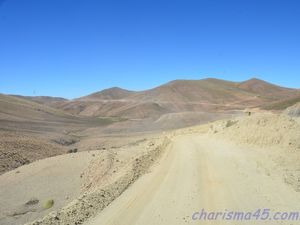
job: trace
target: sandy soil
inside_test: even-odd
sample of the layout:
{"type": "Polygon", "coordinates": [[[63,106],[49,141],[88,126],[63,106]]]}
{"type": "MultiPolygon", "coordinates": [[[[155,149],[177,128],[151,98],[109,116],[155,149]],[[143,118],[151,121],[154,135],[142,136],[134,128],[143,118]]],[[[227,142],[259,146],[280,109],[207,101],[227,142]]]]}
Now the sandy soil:
{"type": "MultiPolygon", "coordinates": [[[[47,159],[22,167],[0,176],[0,197],[4,199],[0,204],[5,210],[1,211],[2,220],[0,224],[21,224],[37,219],[29,225],[102,224],[124,225],[129,224],[185,224],[200,223],[204,221],[193,221],[192,214],[204,208],[207,212],[228,210],[247,211],[268,208],[274,211],[300,211],[300,169],[299,165],[300,155],[300,124],[298,118],[293,118],[286,115],[257,112],[248,116],[248,113],[243,116],[219,121],[199,126],[186,128],[174,131],[152,134],[145,133],[99,136],[97,128],[76,132],[75,134],[82,137],[80,142],[74,144],[82,153],[70,154],[47,159]],[[50,210],[42,210],[42,205],[49,197],[52,192],[55,205],[50,210]],[[40,200],[38,204],[31,204],[35,199],[40,200]],[[88,152],[97,149],[96,153],[88,152]]],[[[292,221],[255,221],[251,224],[297,224],[292,221]]],[[[208,224],[237,224],[233,221],[220,221],[212,221],[208,224]]]]}
{"type": "MultiPolygon", "coordinates": [[[[86,224],[90,225],[111,224],[117,225],[148,224],[192,224],[196,223],[191,218],[194,212],[199,211],[203,208],[209,211],[220,211],[227,209],[242,211],[253,210],[261,208],[268,208],[278,211],[299,211],[300,194],[284,183],[280,176],[268,174],[265,169],[277,166],[267,155],[258,148],[239,147],[227,141],[218,141],[209,135],[194,134],[176,137],[171,145],[162,158],[159,164],[154,167],[151,172],[145,175],[100,213],[95,217],[89,220],[86,224]]],[[[234,224],[236,222],[216,221],[211,224],[234,224]]],[[[277,224],[273,221],[266,221],[263,224],[277,224]]],[[[262,224],[261,221],[252,221],[252,224],[262,224]]],[[[282,224],[292,224],[290,221],[282,224]]]]}
{"type": "Polygon", "coordinates": [[[46,215],[51,211],[56,210],[69,203],[81,193],[81,188],[82,180],[81,175],[88,166],[92,159],[100,156],[105,159],[105,157],[101,151],[94,151],[92,152],[85,152],[73,154],[68,154],[49,158],[37,161],[28,165],[22,166],[17,169],[4,174],[0,178],[0,224],[9,225],[23,224],[46,215]],[[44,205],[46,201],[51,199],[54,200],[54,206],[50,209],[44,209],[44,205]],[[32,201],[31,205],[29,200],[38,200],[36,201],[32,201]]]}
{"type": "Polygon", "coordinates": [[[83,174],[84,178],[83,194],[66,206],[57,211],[53,211],[43,218],[28,224],[38,225],[43,224],[51,225],[66,224],[81,224],[89,218],[97,214],[118,197],[140,177],[144,174],[148,172],[148,170],[155,162],[169,143],[169,138],[167,137],[157,139],[155,142],[150,141],[134,147],[130,151],[130,148],[118,153],[113,151],[112,154],[108,159],[113,162],[106,172],[103,174],[96,172],[99,168],[99,160],[97,159],[92,162],[86,172],[88,172],[83,174]],[[85,184],[89,184],[92,180],[92,186],[85,184]]]}

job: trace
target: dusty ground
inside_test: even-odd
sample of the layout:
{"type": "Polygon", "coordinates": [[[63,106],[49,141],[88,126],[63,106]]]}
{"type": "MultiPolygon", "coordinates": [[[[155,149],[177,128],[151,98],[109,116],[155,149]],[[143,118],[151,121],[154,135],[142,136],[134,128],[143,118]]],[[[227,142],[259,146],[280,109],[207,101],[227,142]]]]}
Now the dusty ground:
{"type": "Polygon", "coordinates": [[[63,155],[40,160],[7,173],[0,176],[0,224],[6,225],[23,224],[45,215],[49,213],[50,211],[59,209],[71,201],[81,193],[82,174],[92,160],[97,157],[106,158],[103,152],[99,151],[94,151],[92,152],[86,152],[63,155]],[[54,199],[54,206],[50,209],[44,209],[45,201],[54,199]],[[35,200],[35,202],[30,203],[31,200],[35,200]]]}
{"type": "MultiPolygon", "coordinates": [[[[279,175],[266,173],[265,168],[277,167],[275,163],[268,159],[267,155],[259,149],[243,147],[238,147],[226,141],[217,141],[209,136],[194,134],[176,137],[170,147],[161,160],[160,164],[153,168],[151,173],[145,175],[100,213],[86,223],[90,225],[111,224],[117,225],[136,224],[195,224],[191,217],[195,211],[199,211],[203,208],[209,211],[221,211],[225,209],[244,211],[267,207],[277,211],[300,210],[299,204],[300,194],[284,183],[279,175]]],[[[234,224],[234,222],[218,221],[212,224],[234,224]]],[[[263,224],[274,224],[273,220],[268,223],[263,224]]],[[[254,221],[253,224],[262,224],[254,221]]],[[[288,222],[284,224],[292,224],[288,222]]]]}
{"type": "MultiPolygon", "coordinates": [[[[97,224],[162,224],[194,224],[195,222],[192,218],[193,213],[204,209],[209,212],[214,211],[221,212],[226,209],[240,211],[253,211],[257,209],[268,208],[273,212],[279,212],[300,211],[299,201],[300,197],[299,187],[300,127],[298,120],[284,115],[276,115],[269,113],[263,113],[231,120],[220,121],[209,125],[177,131],[172,143],[158,164],[153,168],[151,173],[145,175],[129,188],[116,200],[95,217],[90,219],[86,224],[92,225],[97,224]]],[[[297,224],[299,221],[275,221],[268,218],[267,222],[253,219],[252,224],[297,224]]],[[[210,224],[236,224],[236,221],[220,221],[210,221],[210,224]]],[[[203,221],[196,221],[196,223],[203,223],[203,221]]]]}
{"type": "Polygon", "coordinates": [[[139,178],[139,177],[148,172],[148,170],[155,162],[169,143],[169,138],[165,136],[164,138],[155,139],[134,147],[124,149],[124,151],[112,152],[108,159],[110,162],[107,167],[103,170],[101,157],[94,160],[83,174],[83,178],[82,195],[60,210],[52,212],[48,216],[29,224],[81,224],[89,218],[96,215],[100,211],[102,210],[114,200],[118,197],[139,178]]]}
{"type": "MultiPolygon", "coordinates": [[[[300,211],[299,203],[300,197],[298,164],[300,155],[299,149],[300,125],[298,120],[287,116],[268,113],[256,113],[251,115],[229,120],[224,120],[201,126],[187,128],[155,136],[148,139],[144,136],[131,144],[105,149],[107,159],[103,160],[103,156],[94,158],[82,174],[81,195],[62,209],[56,210],[45,217],[30,224],[87,224],[92,225],[97,224],[190,224],[202,222],[192,220],[192,214],[204,208],[207,211],[221,211],[226,209],[240,211],[254,211],[258,209],[268,208],[275,212],[300,211]]],[[[251,224],[298,224],[293,221],[263,221],[252,220],[251,224]]],[[[237,224],[233,221],[220,221],[213,221],[207,224],[237,224]]]]}
{"type": "MultiPolygon", "coordinates": [[[[130,136],[126,135],[99,138],[92,136],[79,143],[75,143],[74,146],[83,152],[71,153],[40,160],[6,173],[0,176],[0,224],[6,225],[15,224],[22,224],[41,218],[54,210],[60,212],[61,208],[67,205],[71,205],[69,210],[79,210],[75,199],[86,198],[90,199],[88,205],[92,205],[95,212],[101,207],[110,202],[112,198],[103,197],[102,188],[106,188],[116,196],[126,189],[128,185],[144,173],[144,167],[154,162],[157,147],[161,145],[161,138],[157,138],[158,134],[148,134],[146,135],[134,135],[130,136]],[[44,205],[47,200],[54,200],[54,205],[49,209],[45,209],[44,205]],[[152,150],[156,150],[149,157],[143,158],[152,150]],[[99,205],[99,201],[102,201],[104,205],[99,205]],[[141,159],[144,163],[139,163],[141,159]],[[110,185],[111,189],[106,187],[110,185]]],[[[75,220],[86,217],[85,211],[81,209],[82,214],[73,217],[63,216],[65,220],[71,219],[75,220]]]]}
{"type": "MultiPolygon", "coordinates": [[[[10,122],[2,123],[0,150],[3,159],[1,163],[6,166],[2,172],[17,168],[0,176],[0,224],[4,225],[29,223],[34,225],[43,224],[123,224],[185,224],[196,223],[191,218],[193,213],[204,208],[209,211],[227,209],[245,211],[260,208],[269,208],[275,211],[299,211],[300,189],[300,169],[299,165],[300,155],[300,124],[297,107],[292,113],[276,114],[257,111],[250,114],[246,113],[239,117],[232,117],[230,113],[226,119],[211,123],[167,132],[139,132],[143,126],[147,127],[148,122],[136,120],[121,121],[102,127],[90,125],[91,121],[86,121],[75,124],[72,115],[63,132],[48,120],[47,127],[51,127],[50,131],[43,126],[38,129],[30,127],[30,121],[25,125],[26,131],[16,132],[10,122]],[[54,200],[54,204],[47,210],[44,205],[47,200],[54,200]],[[78,152],[55,156],[76,148],[78,152]],[[19,157],[6,157],[8,153],[13,154],[19,157]],[[22,166],[22,165],[37,160],[36,162],[22,166]],[[55,157],[42,159],[49,156],[55,157]]],[[[157,122],[162,126],[165,122],[169,126],[179,118],[185,119],[204,115],[181,113],[162,116],[157,122]]],[[[227,224],[223,221],[214,221],[214,224],[227,224]]],[[[282,222],[278,224],[294,224],[290,221],[282,222]]],[[[253,224],[262,224],[261,221],[252,221],[253,224]]],[[[274,221],[267,221],[263,224],[274,224],[274,221]]],[[[16,121],[14,126],[20,125],[16,121]]]]}

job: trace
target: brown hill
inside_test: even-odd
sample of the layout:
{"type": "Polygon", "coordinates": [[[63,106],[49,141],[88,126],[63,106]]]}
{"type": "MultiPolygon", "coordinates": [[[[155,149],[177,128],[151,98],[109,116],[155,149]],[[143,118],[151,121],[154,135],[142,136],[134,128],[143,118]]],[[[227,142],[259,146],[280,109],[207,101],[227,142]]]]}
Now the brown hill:
{"type": "Polygon", "coordinates": [[[268,110],[283,110],[291,106],[292,106],[298,102],[300,102],[300,95],[295,96],[297,97],[292,97],[281,100],[280,100],[273,102],[270,103],[263,106],[262,108],[268,110]]]}
{"type": "Polygon", "coordinates": [[[176,80],[163,85],[156,88],[141,92],[131,97],[131,99],[142,100],[147,101],[170,102],[187,102],[185,103],[194,102],[221,103],[229,103],[227,102],[238,100],[245,96],[249,96],[249,94],[236,87],[238,83],[215,79],[204,79],[202,80],[176,80]]]}
{"type": "Polygon", "coordinates": [[[42,96],[26,96],[16,95],[12,95],[12,96],[28,100],[36,102],[42,104],[49,104],[53,102],[67,101],[68,99],[63,98],[59,97],[42,96]]]}
{"type": "Polygon", "coordinates": [[[287,88],[278,86],[264,81],[259,79],[253,78],[252,79],[242,82],[238,85],[238,87],[244,90],[263,96],[270,98],[277,99],[281,99],[285,98],[294,97],[295,95],[295,89],[287,88]]]}
{"type": "MultiPolygon", "coordinates": [[[[77,127],[86,126],[86,124],[97,124],[101,124],[100,118],[96,120],[92,118],[82,118],[68,113],[62,110],[38,103],[34,101],[28,100],[28,98],[22,98],[14,96],[11,96],[0,94],[0,129],[13,130],[19,130],[23,129],[27,131],[42,132],[49,132],[59,130],[63,127],[66,129],[70,126],[71,127],[77,127]]],[[[47,101],[43,103],[48,104],[47,101]]],[[[101,121],[105,124],[105,121],[101,121]]]]}
{"type": "Polygon", "coordinates": [[[114,88],[105,89],[99,92],[94,93],[90,95],[79,98],[76,100],[91,100],[95,101],[100,100],[115,100],[122,99],[126,98],[135,93],[134,91],[130,91],[117,87],[112,87],[114,88]]]}
{"type": "Polygon", "coordinates": [[[215,79],[204,79],[202,80],[176,80],[152,89],[137,92],[116,88],[107,89],[78,99],[71,100],[43,96],[39,97],[32,97],[0,95],[0,158],[6,158],[5,163],[1,165],[3,168],[0,173],[28,162],[68,151],[70,146],[93,133],[99,135],[108,135],[116,133],[122,133],[172,129],[189,125],[193,125],[217,119],[230,117],[246,108],[269,106],[273,109],[277,107],[289,106],[299,100],[300,90],[281,87],[257,79],[253,79],[243,82],[233,82],[215,79]]]}
{"type": "Polygon", "coordinates": [[[72,101],[61,101],[51,105],[55,107],[76,115],[89,116],[105,116],[124,117],[134,119],[138,119],[148,117],[157,118],[166,113],[189,112],[219,112],[229,110],[240,110],[251,107],[258,107],[278,101],[298,96],[300,90],[280,87],[255,78],[242,82],[234,82],[210,78],[201,80],[176,80],[152,89],[136,92],[126,90],[118,88],[107,89],[72,101]]]}
{"type": "Polygon", "coordinates": [[[111,123],[110,119],[88,118],[82,118],[78,116],[72,115],[60,110],[29,100],[31,98],[20,98],[20,97],[4,95],[0,94],[0,174],[36,160],[41,159],[60,154],[66,153],[71,145],[77,142],[80,138],[72,135],[72,132],[83,130],[92,127],[100,127],[111,123]]]}

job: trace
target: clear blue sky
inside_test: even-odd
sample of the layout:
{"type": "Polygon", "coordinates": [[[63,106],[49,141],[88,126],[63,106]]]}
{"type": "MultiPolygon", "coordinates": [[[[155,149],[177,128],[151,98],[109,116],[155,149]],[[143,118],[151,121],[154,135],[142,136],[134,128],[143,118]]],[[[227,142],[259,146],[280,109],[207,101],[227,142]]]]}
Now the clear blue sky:
{"type": "Polygon", "coordinates": [[[148,89],[174,79],[198,79],[209,77],[238,81],[256,77],[285,86],[300,88],[300,1],[293,0],[166,0],[50,0],[0,0],[0,92],[27,95],[47,95],[71,98],[77,97],[112,86],[117,86],[134,90],[148,89]]]}

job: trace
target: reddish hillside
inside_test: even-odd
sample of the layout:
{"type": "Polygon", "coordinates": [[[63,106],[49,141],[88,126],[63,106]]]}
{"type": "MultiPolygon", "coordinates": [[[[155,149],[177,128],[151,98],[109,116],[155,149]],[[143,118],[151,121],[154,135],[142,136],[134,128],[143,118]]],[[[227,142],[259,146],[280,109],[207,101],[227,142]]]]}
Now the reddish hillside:
{"type": "Polygon", "coordinates": [[[115,100],[122,99],[126,98],[135,93],[136,92],[126,90],[121,88],[116,87],[112,87],[114,88],[105,89],[99,92],[94,93],[90,95],[82,97],[76,100],[88,100],[92,101],[103,100],[115,100]]]}
{"type": "Polygon", "coordinates": [[[294,89],[288,88],[278,86],[255,78],[239,83],[238,87],[241,89],[254,93],[258,95],[275,99],[281,99],[293,97],[295,96],[295,92],[298,92],[294,89]]]}
{"type": "Polygon", "coordinates": [[[165,113],[188,112],[222,112],[228,110],[242,110],[250,107],[258,107],[298,96],[300,92],[296,89],[285,88],[274,85],[258,79],[253,79],[242,82],[234,82],[210,78],[201,80],[176,80],[152,89],[138,92],[130,91],[119,88],[112,88],[97,92],[87,96],[70,101],[65,101],[51,102],[50,105],[75,115],[98,117],[104,116],[123,117],[135,119],[146,118],[144,117],[157,118],[165,113]]]}

